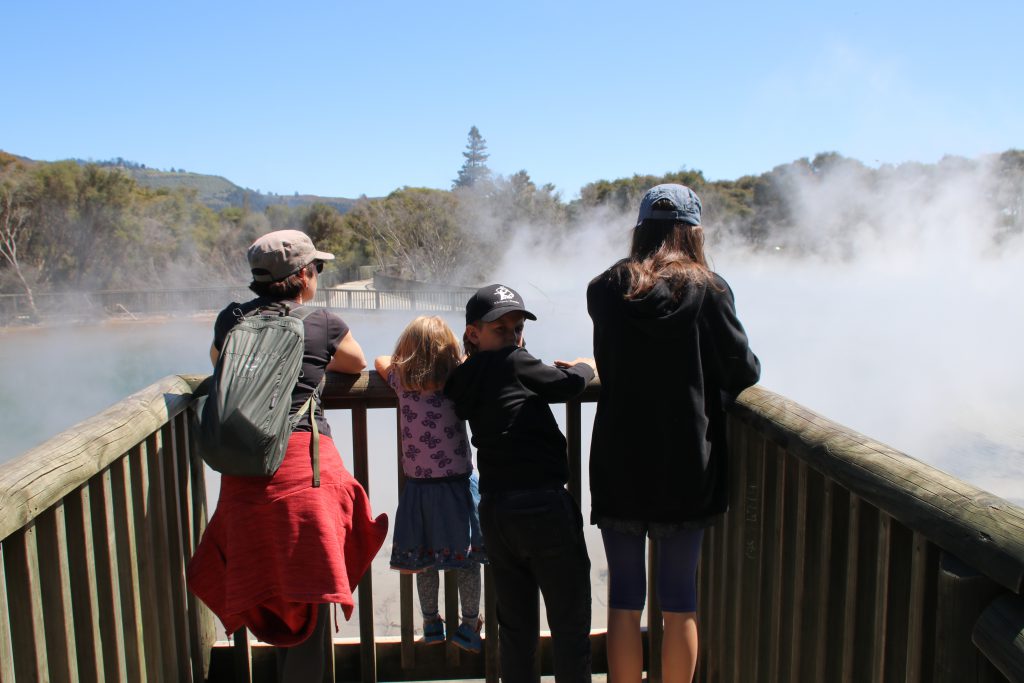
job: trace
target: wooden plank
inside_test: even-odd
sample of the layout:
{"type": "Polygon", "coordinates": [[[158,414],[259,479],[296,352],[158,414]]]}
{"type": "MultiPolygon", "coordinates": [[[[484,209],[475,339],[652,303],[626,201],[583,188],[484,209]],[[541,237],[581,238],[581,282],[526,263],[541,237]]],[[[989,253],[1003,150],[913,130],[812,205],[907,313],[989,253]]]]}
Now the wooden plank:
{"type": "Polygon", "coordinates": [[[851,493],[849,497],[849,512],[847,530],[847,548],[845,562],[846,576],[841,637],[841,682],[851,683],[853,679],[855,661],[858,654],[855,650],[856,621],[858,593],[861,503],[860,499],[851,493]]]}
{"type": "Polygon", "coordinates": [[[460,658],[460,649],[450,640],[451,636],[460,624],[458,586],[456,571],[443,571],[444,591],[444,617],[449,640],[445,646],[445,659],[448,666],[458,667],[460,658]]]}
{"type": "Polygon", "coordinates": [[[96,556],[91,513],[91,501],[88,486],[84,486],[65,498],[64,504],[69,566],[75,568],[70,574],[72,595],[72,615],[77,639],[76,650],[80,680],[84,683],[101,683],[107,680],[104,666],[100,630],[98,589],[94,560],[96,556]]]}
{"type": "Polygon", "coordinates": [[[403,668],[411,668],[415,666],[415,637],[414,624],[415,614],[414,605],[413,574],[402,573],[399,577],[400,601],[400,636],[402,644],[401,653],[403,668]]]}
{"type": "MultiPolygon", "coordinates": [[[[195,412],[191,410],[180,414],[174,418],[176,433],[176,442],[179,446],[177,461],[178,470],[179,496],[182,508],[181,515],[184,525],[182,530],[186,552],[185,563],[192,557],[206,526],[206,492],[204,471],[205,467],[195,446],[195,435],[190,425],[195,412]]],[[[189,620],[189,639],[192,656],[192,673],[194,681],[205,681],[208,676],[212,646],[216,638],[215,618],[209,608],[190,591],[186,591],[187,612],[189,620]]]]}
{"type": "Polygon", "coordinates": [[[881,512],[878,516],[877,532],[877,548],[875,566],[873,615],[871,657],[871,681],[881,681],[885,680],[885,665],[887,653],[889,598],[889,581],[892,535],[892,518],[881,512]]]}
{"type": "Polygon", "coordinates": [[[125,679],[125,653],[121,612],[119,579],[117,571],[117,539],[115,534],[111,496],[111,479],[109,470],[89,481],[94,547],[100,632],[105,672],[110,680],[125,679]]]}
{"type": "Polygon", "coordinates": [[[497,617],[496,608],[496,592],[491,565],[484,565],[484,613],[485,617],[484,634],[485,675],[486,683],[498,683],[500,674],[500,660],[497,617]]]}
{"type": "Polygon", "coordinates": [[[77,667],[76,640],[73,619],[72,599],[64,513],[62,505],[58,503],[36,519],[36,542],[40,576],[39,588],[41,596],[50,680],[55,682],[59,681],[78,682],[79,678],[77,667]]]}
{"type": "Polygon", "coordinates": [[[185,409],[192,399],[192,390],[198,383],[198,378],[170,376],[128,397],[92,418],[76,425],[18,457],[0,466],[0,538],[4,538],[25,525],[38,514],[52,506],[104,469],[168,420],[172,416],[185,409]]]}
{"type": "MultiPolygon", "coordinates": [[[[401,665],[403,669],[412,669],[415,665],[415,645],[413,575],[403,572],[399,578],[400,604],[401,665]]],[[[405,480],[403,464],[402,427],[402,415],[396,410],[394,414],[396,431],[396,459],[397,467],[396,478],[398,493],[399,501],[405,488],[405,480]]]]}
{"type": "Polygon", "coordinates": [[[166,670],[164,663],[170,655],[164,651],[169,646],[161,636],[165,622],[162,616],[157,588],[156,569],[157,556],[155,535],[151,521],[152,508],[151,493],[154,487],[149,475],[148,449],[155,448],[155,434],[149,436],[144,446],[136,446],[128,453],[131,491],[130,499],[136,536],[136,545],[139,551],[135,557],[140,584],[140,604],[144,638],[145,662],[148,680],[156,681],[162,679],[162,672],[166,670]]]}
{"type": "Polygon", "coordinates": [[[13,653],[13,666],[16,678],[25,681],[45,681],[49,676],[43,615],[39,592],[40,580],[35,538],[36,534],[35,525],[31,523],[24,528],[6,537],[3,541],[3,555],[9,614],[20,617],[11,621],[11,649],[13,653]]]}
{"type": "Polygon", "coordinates": [[[876,622],[875,615],[876,599],[879,589],[877,567],[879,552],[878,542],[879,510],[861,500],[859,511],[857,566],[857,596],[853,626],[853,645],[855,653],[852,665],[852,675],[855,680],[870,680],[873,674],[875,657],[874,647],[876,622]]]}
{"type": "Polygon", "coordinates": [[[161,486],[165,494],[165,519],[169,561],[167,567],[172,605],[172,619],[170,623],[175,632],[177,667],[180,673],[179,680],[189,683],[193,680],[191,642],[188,630],[188,624],[184,561],[186,554],[183,538],[183,527],[189,523],[182,516],[182,506],[179,496],[180,487],[177,477],[177,462],[179,446],[173,424],[167,423],[160,432],[163,448],[160,454],[161,472],[161,486]]]}
{"type": "Polygon", "coordinates": [[[136,559],[139,552],[135,530],[134,515],[131,509],[130,464],[127,457],[111,465],[111,492],[115,534],[118,539],[117,550],[117,562],[122,612],[126,664],[125,673],[129,680],[143,680],[145,676],[145,638],[143,630],[140,584],[136,559]]]}
{"type": "Polygon", "coordinates": [[[787,450],[914,531],[919,531],[940,547],[958,556],[971,558],[972,565],[1011,591],[1018,592],[1024,584],[1024,509],[970,485],[869,438],[846,428],[761,387],[752,387],[741,394],[733,413],[770,437],[786,445],[787,450]]]}
{"type": "Polygon", "coordinates": [[[805,585],[804,576],[806,552],[807,492],[807,466],[804,461],[788,457],[787,474],[787,507],[783,531],[783,546],[786,558],[783,573],[785,586],[781,625],[781,636],[785,643],[779,659],[779,681],[800,681],[800,664],[802,657],[802,626],[805,585]]]}
{"type": "MultiPolygon", "coordinates": [[[[729,502],[729,510],[726,514],[728,530],[726,557],[727,564],[723,567],[727,573],[727,586],[734,591],[739,584],[743,563],[743,502],[747,476],[746,467],[730,467],[729,502]]],[[[725,657],[723,669],[723,677],[725,681],[739,680],[738,673],[739,659],[732,655],[739,651],[740,643],[743,606],[739,599],[731,599],[728,604],[723,645],[725,657]]],[[[728,439],[731,449],[738,453],[743,453],[746,431],[741,429],[739,423],[730,423],[728,439]]]]}
{"type": "Polygon", "coordinates": [[[807,488],[808,494],[808,520],[816,520],[817,532],[807,535],[807,585],[811,592],[805,603],[802,637],[808,645],[804,647],[800,670],[805,680],[820,681],[826,680],[826,662],[828,639],[828,614],[830,607],[830,566],[832,554],[833,518],[833,486],[832,481],[813,471],[809,471],[807,488]]]}
{"type": "Polygon", "coordinates": [[[1003,590],[989,578],[950,554],[942,553],[937,585],[938,592],[935,618],[936,638],[935,665],[933,680],[937,683],[977,683],[983,681],[997,680],[992,674],[992,668],[985,656],[972,643],[972,631],[975,624],[984,611],[1003,590]]]}
{"type": "Polygon", "coordinates": [[[581,453],[582,433],[581,402],[577,400],[571,400],[566,403],[566,432],[569,473],[568,490],[575,500],[578,506],[582,507],[582,457],[581,453]]]}
{"type": "Polygon", "coordinates": [[[1024,681],[1024,600],[1019,596],[1004,594],[993,601],[984,611],[975,624],[972,634],[972,641],[986,657],[1009,681],[1024,681]]]}
{"type": "Polygon", "coordinates": [[[767,444],[765,454],[763,494],[764,502],[764,513],[762,525],[762,543],[763,553],[760,592],[763,604],[759,625],[758,676],[760,680],[770,681],[777,680],[781,645],[780,638],[780,624],[782,605],[782,571],[784,554],[787,550],[783,545],[783,523],[787,486],[786,475],[786,460],[781,449],[776,444],[767,444]]]}
{"type": "Polygon", "coordinates": [[[742,517],[743,522],[742,564],[739,584],[733,587],[742,606],[743,614],[740,626],[740,642],[744,652],[751,653],[751,656],[738,657],[738,679],[746,681],[757,681],[760,661],[758,657],[761,613],[761,590],[764,567],[764,528],[766,445],[765,440],[752,432],[744,439],[745,447],[742,452],[734,448],[734,462],[745,468],[747,473],[743,499],[742,517]]]}
{"type": "Polygon", "coordinates": [[[911,627],[910,601],[914,538],[913,533],[903,525],[892,520],[890,532],[891,539],[890,546],[887,600],[885,662],[882,678],[887,681],[907,682],[908,637],[911,627]]]}
{"type": "Polygon", "coordinates": [[[0,542],[0,681],[13,681],[15,676],[14,663],[14,657],[11,642],[10,610],[7,595],[7,584],[3,556],[3,544],[0,542]]]}
{"type": "Polygon", "coordinates": [[[908,596],[908,610],[909,620],[906,651],[905,683],[920,683],[931,680],[931,664],[933,660],[934,644],[934,625],[933,614],[937,576],[938,551],[921,533],[913,532],[910,585],[908,596]]]}
{"type": "MultiPolygon", "coordinates": [[[[372,582],[372,570],[370,568],[358,583],[358,606],[360,638],[362,643],[361,666],[361,680],[365,683],[375,683],[377,679],[373,611],[372,582]]],[[[352,432],[354,463],[354,476],[369,494],[368,436],[367,431],[367,406],[354,406],[352,410],[352,432]]]]}
{"type": "Polygon", "coordinates": [[[253,679],[253,664],[252,649],[247,629],[243,627],[236,631],[232,637],[233,642],[232,655],[234,678],[234,683],[252,683],[253,679]]]}
{"type": "Polygon", "coordinates": [[[178,655],[181,645],[178,640],[178,632],[174,626],[176,605],[172,591],[174,569],[172,563],[167,515],[166,491],[163,480],[161,460],[164,446],[159,432],[146,440],[145,456],[149,481],[149,500],[147,508],[154,560],[150,569],[155,580],[157,609],[162,644],[162,677],[167,680],[182,681],[178,655]]]}
{"type": "Polygon", "coordinates": [[[847,556],[850,546],[848,535],[850,511],[850,493],[829,480],[832,492],[832,535],[830,541],[830,561],[827,567],[829,600],[830,604],[826,618],[827,639],[825,650],[825,681],[842,681],[842,675],[846,597],[849,562],[847,556]]]}

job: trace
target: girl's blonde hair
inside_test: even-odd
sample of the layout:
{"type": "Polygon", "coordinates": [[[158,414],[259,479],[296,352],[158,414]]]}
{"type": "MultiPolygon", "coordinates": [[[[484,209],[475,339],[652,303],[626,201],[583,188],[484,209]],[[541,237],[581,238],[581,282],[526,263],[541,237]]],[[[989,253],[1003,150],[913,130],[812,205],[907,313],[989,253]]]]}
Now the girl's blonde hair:
{"type": "Polygon", "coordinates": [[[450,374],[461,361],[459,342],[451,328],[438,316],[419,316],[409,323],[398,339],[392,358],[392,364],[402,386],[407,389],[416,391],[435,390],[442,387],[450,374]]]}

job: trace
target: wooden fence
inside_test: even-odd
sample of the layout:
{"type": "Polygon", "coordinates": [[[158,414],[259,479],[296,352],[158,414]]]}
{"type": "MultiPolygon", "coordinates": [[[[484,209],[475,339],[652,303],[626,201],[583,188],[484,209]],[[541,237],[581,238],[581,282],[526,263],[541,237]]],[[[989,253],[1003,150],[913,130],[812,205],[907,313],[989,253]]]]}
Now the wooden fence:
{"type": "MultiPolygon", "coordinates": [[[[919,681],[956,682],[1024,680],[1024,511],[826,419],[757,386],[745,392],[730,413],[732,510],[707,533],[699,576],[702,652],[697,671],[699,681],[919,681]]],[[[184,589],[184,567],[207,519],[203,473],[192,447],[187,416],[197,378],[169,377],[3,466],[0,475],[0,681],[145,680],[268,680],[274,665],[268,649],[239,634],[233,645],[213,647],[213,619],[184,589]]],[[[497,677],[496,640],[486,637],[483,656],[420,646],[414,641],[412,578],[393,576],[401,585],[401,636],[397,642],[374,638],[372,577],[358,585],[359,642],[335,642],[331,680],[410,680],[497,677]]],[[[325,394],[326,407],[347,410],[352,421],[354,475],[366,487],[369,482],[367,410],[395,408],[395,396],[373,372],[355,376],[331,375],[325,394]]],[[[580,401],[565,406],[572,493],[579,499],[582,461],[580,401]]],[[[651,593],[647,644],[656,652],[661,639],[657,596],[651,593]]],[[[486,635],[497,632],[490,581],[485,574],[486,635]]],[[[595,671],[604,670],[603,633],[595,634],[595,671]]],[[[649,680],[660,681],[659,657],[649,657],[649,680]]],[[[446,614],[455,619],[454,587],[448,585],[446,614]]],[[[541,669],[550,672],[550,643],[544,639],[541,669]]],[[[580,400],[594,401],[600,388],[595,383],[580,400]]]]}
{"type": "MultiPolygon", "coordinates": [[[[111,290],[84,292],[44,293],[34,295],[35,306],[41,317],[71,316],[77,318],[92,314],[120,316],[132,315],[173,314],[220,310],[231,301],[246,301],[256,296],[244,286],[146,290],[111,290]]],[[[466,302],[474,290],[460,287],[441,289],[377,290],[319,289],[311,305],[346,310],[381,310],[445,312],[463,310],[466,302]]],[[[26,295],[0,294],[0,315],[6,322],[31,317],[31,310],[26,295]]]]}

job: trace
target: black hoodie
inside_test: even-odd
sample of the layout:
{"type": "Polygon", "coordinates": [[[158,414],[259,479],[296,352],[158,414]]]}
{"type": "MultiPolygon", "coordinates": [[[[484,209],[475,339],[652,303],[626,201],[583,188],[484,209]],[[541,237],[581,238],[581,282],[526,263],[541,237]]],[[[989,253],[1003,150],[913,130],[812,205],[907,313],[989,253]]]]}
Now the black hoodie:
{"type": "Polygon", "coordinates": [[[476,449],[481,494],[503,491],[561,487],[568,481],[566,442],[547,403],[567,400],[580,394],[595,375],[589,366],[581,364],[565,369],[546,365],[523,349],[510,346],[496,351],[481,351],[474,354],[456,369],[445,384],[445,393],[454,403],[458,417],[469,421],[472,431],[472,442],[476,449]]]}
{"type": "Polygon", "coordinates": [[[606,518],[676,523],[703,521],[727,508],[727,460],[723,403],[759,380],[760,363],[748,346],[747,337],[737,317],[731,288],[716,274],[711,284],[689,284],[677,299],[663,280],[641,299],[625,300],[628,278],[621,261],[591,282],[587,291],[588,309],[594,324],[594,353],[602,383],[593,432],[590,465],[593,521],[606,518]]]}

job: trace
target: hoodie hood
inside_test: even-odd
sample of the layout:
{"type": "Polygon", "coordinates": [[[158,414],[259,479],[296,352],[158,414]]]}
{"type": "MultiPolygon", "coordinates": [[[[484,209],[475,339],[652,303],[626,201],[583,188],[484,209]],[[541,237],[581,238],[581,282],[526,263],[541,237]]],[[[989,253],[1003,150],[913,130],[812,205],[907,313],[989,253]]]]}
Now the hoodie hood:
{"type": "Polygon", "coordinates": [[[646,333],[661,336],[673,336],[687,334],[694,326],[701,309],[707,289],[703,283],[687,283],[678,297],[674,297],[669,285],[660,279],[644,297],[630,300],[621,299],[625,314],[624,322],[646,333]]]}

